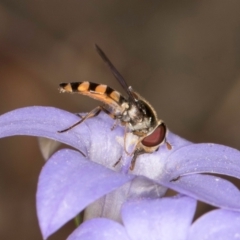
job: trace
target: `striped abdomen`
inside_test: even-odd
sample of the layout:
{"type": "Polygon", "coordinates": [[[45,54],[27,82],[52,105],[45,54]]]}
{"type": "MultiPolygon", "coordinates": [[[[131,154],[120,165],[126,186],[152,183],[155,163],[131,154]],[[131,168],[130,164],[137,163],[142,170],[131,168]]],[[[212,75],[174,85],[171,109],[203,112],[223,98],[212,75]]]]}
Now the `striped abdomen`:
{"type": "Polygon", "coordinates": [[[71,93],[74,92],[91,97],[92,98],[100,101],[112,107],[113,108],[120,108],[123,103],[127,102],[125,98],[118,92],[106,85],[89,82],[85,81],[87,82],[79,82],[65,83],[61,83],[59,88],[60,92],[67,92],[71,93]]]}

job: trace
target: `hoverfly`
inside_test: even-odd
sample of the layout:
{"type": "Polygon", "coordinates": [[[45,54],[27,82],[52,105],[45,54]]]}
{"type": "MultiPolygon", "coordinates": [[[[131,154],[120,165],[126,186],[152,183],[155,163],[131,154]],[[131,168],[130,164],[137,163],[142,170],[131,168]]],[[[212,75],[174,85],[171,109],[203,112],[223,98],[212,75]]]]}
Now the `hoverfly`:
{"type": "Polygon", "coordinates": [[[65,132],[82,123],[87,119],[98,115],[102,110],[114,119],[119,120],[121,124],[125,126],[126,132],[130,132],[139,137],[139,139],[134,150],[130,169],[133,170],[137,157],[144,153],[151,153],[157,150],[161,144],[166,143],[169,150],[171,149],[171,145],[166,140],[166,135],[167,129],[165,124],[162,120],[158,119],[156,112],[150,104],[141,96],[133,90],[131,86],[128,86],[124,79],[104,53],[97,45],[95,45],[97,51],[100,56],[109,67],[111,71],[120,84],[127,93],[127,97],[122,96],[119,92],[106,85],[89,82],[81,82],[61,83],[59,88],[60,92],[78,93],[85,95],[102,102],[103,104],[95,108],[83,117],[78,122],[66,129],[59,131],[60,133],[65,132]]]}

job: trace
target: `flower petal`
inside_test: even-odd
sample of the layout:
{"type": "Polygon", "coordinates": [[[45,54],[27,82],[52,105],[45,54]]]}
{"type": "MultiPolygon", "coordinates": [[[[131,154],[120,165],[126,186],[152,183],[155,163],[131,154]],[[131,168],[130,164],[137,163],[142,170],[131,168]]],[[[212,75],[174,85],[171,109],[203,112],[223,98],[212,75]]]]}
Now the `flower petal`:
{"type": "Polygon", "coordinates": [[[0,137],[4,137],[16,135],[25,135],[43,137],[52,139],[69,145],[81,151],[88,156],[89,159],[106,165],[111,167],[120,158],[123,148],[116,140],[116,136],[121,136],[123,139],[124,130],[121,126],[117,126],[112,132],[111,128],[115,122],[106,114],[102,113],[95,117],[87,120],[83,123],[63,133],[57,132],[68,127],[79,121],[79,116],[56,108],[48,107],[41,107],[37,106],[35,107],[28,107],[15,110],[0,116],[0,137]]]}
{"type": "Polygon", "coordinates": [[[123,205],[122,212],[122,216],[123,222],[128,233],[132,240],[144,240],[149,239],[156,240],[160,239],[167,240],[185,240],[187,235],[187,231],[192,221],[196,207],[196,201],[191,198],[180,196],[171,198],[151,199],[140,199],[127,202],[123,205]]]}
{"type": "Polygon", "coordinates": [[[89,219],[98,217],[102,217],[109,218],[116,221],[121,222],[121,212],[122,204],[129,199],[136,198],[155,198],[153,199],[159,198],[163,196],[167,190],[167,188],[159,184],[156,184],[150,180],[146,178],[140,177],[136,177],[131,181],[118,188],[117,190],[110,193],[99,199],[86,208],[84,212],[84,219],[89,219]]]}
{"type": "Polygon", "coordinates": [[[107,193],[108,193],[121,186],[134,178],[134,176],[121,174],[108,169],[100,165],[87,160],[77,151],[64,149],[59,151],[52,156],[43,168],[39,178],[37,194],[37,208],[38,216],[42,233],[45,239],[69,220],[74,217],[89,204],[107,193]]]}
{"type": "Polygon", "coordinates": [[[189,175],[183,176],[171,181],[165,179],[165,181],[160,181],[163,185],[175,190],[180,193],[185,194],[189,196],[217,207],[219,207],[227,209],[240,211],[240,192],[237,187],[228,181],[218,177],[214,176],[198,174],[189,175]]]}
{"type": "Polygon", "coordinates": [[[240,178],[240,152],[237,150],[226,146],[215,144],[193,144],[181,148],[170,155],[164,168],[165,175],[161,176],[159,180],[162,184],[179,192],[216,206],[232,210],[236,210],[240,211],[240,192],[233,184],[221,178],[208,175],[196,174],[197,173],[207,172],[212,173],[223,174],[240,178]]]}
{"type": "Polygon", "coordinates": [[[189,234],[187,239],[190,240],[194,239],[195,240],[217,240],[215,239],[223,240],[240,239],[240,214],[236,212],[233,212],[225,210],[214,210],[204,215],[200,218],[194,222],[190,229],[189,234]]]}
{"type": "Polygon", "coordinates": [[[198,173],[214,173],[227,175],[235,177],[240,179],[240,151],[229,147],[217,144],[212,144],[203,143],[199,144],[192,144],[182,148],[176,151],[169,156],[167,163],[165,167],[166,171],[174,174],[174,178],[187,174],[198,173]]]}
{"type": "Polygon", "coordinates": [[[19,109],[12,111],[0,116],[0,137],[4,137],[18,135],[24,135],[44,137],[52,139],[69,145],[75,148],[86,152],[86,146],[89,146],[90,137],[88,133],[88,129],[85,124],[81,124],[81,128],[74,128],[74,131],[69,131],[65,134],[57,132],[69,126],[80,119],[77,116],[68,112],[56,108],[48,107],[43,107],[35,106],[33,107],[28,107],[19,109]],[[84,135],[84,139],[80,137],[84,135]]]}
{"type": "Polygon", "coordinates": [[[123,153],[123,145],[119,141],[119,139],[123,141],[124,139],[124,128],[120,124],[115,127],[116,122],[107,115],[106,113],[102,112],[96,117],[88,119],[84,122],[88,129],[88,135],[90,135],[90,141],[88,149],[88,158],[93,161],[103,165],[111,169],[115,169],[114,165],[121,157],[123,153]],[[115,125],[114,129],[111,128],[115,125]]]}
{"type": "Polygon", "coordinates": [[[68,240],[131,240],[128,236],[124,227],[120,224],[111,220],[103,218],[97,218],[85,222],[72,233],[67,239],[68,240]]]}

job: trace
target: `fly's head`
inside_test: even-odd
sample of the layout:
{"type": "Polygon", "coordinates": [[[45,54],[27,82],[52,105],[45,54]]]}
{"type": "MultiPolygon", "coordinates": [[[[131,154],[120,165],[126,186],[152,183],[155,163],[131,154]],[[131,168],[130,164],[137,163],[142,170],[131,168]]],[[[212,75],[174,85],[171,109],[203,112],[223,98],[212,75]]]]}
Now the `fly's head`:
{"type": "Polygon", "coordinates": [[[127,125],[130,131],[135,135],[139,136],[139,141],[136,147],[138,153],[150,153],[156,151],[161,144],[166,142],[166,133],[167,129],[163,121],[158,119],[157,115],[153,107],[141,96],[137,93],[133,91],[134,90],[129,86],[129,90],[134,98],[134,101],[131,100],[131,98],[128,99],[129,103],[128,109],[125,109],[129,119],[127,125]]]}

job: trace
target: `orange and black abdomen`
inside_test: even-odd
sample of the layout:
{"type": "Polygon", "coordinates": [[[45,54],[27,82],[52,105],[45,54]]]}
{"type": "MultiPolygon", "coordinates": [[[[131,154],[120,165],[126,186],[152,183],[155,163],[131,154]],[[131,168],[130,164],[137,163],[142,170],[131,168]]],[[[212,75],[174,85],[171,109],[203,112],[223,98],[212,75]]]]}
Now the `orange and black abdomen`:
{"type": "Polygon", "coordinates": [[[106,85],[94,83],[85,81],[86,82],[83,82],[61,83],[59,88],[60,92],[79,93],[100,101],[113,107],[121,107],[122,103],[126,102],[126,99],[118,92],[106,85]]]}

